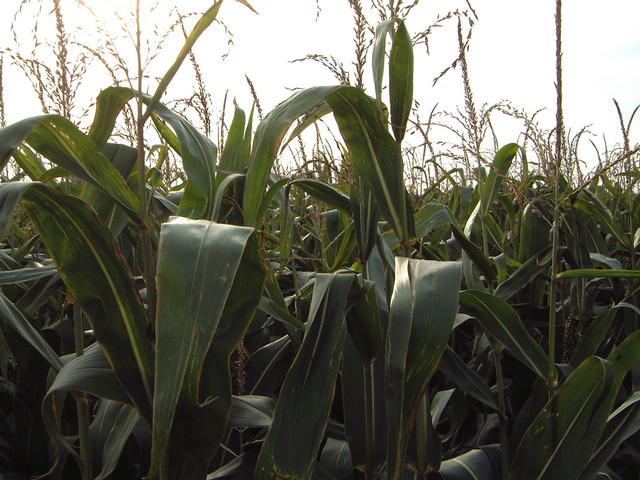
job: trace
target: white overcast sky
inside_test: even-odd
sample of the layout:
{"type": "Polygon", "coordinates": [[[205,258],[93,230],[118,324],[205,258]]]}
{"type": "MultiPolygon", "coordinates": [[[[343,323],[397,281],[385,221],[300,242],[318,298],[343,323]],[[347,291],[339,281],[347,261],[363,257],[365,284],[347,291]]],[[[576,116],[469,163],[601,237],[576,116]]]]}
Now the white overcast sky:
{"type": "MultiPolygon", "coordinates": [[[[254,14],[238,3],[226,0],[219,16],[233,33],[233,46],[229,49],[218,25],[204,35],[196,47],[196,53],[215,104],[220,106],[225,91],[243,107],[250,108],[251,101],[244,75],[248,75],[253,81],[265,112],[290,95],[290,89],[337,83],[331,75],[317,64],[289,62],[310,53],[333,55],[349,66],[353,59],[352,16],[346,0],[319,0],[321,11],[317,17],[316,0],[250,0],[260,15],[254,14]],[[220,59],[228,49],[228,57],[220,59]]],[[[640,0],[564,0],[564,102],[566,127],[574,132],[589,125],[597,143],[604,132],[610,147],[621,139],[612,97],[618,100],[627,119],[640,100],[640,0]]],[[[478,106],[507,100],[530,114],[542,108],[547,110],[538,117],[545,128],[552,128],[555,111],[555,73],[554,0],[476,0],[471,2],[479,17],[474,28],[468,60],[475,101],[478,106]]],[[[437,30],[430,39],[430,54],[419,44],[415,49],[415,96],[422,104],[425,118],[436,102],[441,109],[450,110],[462,105],[463,97],[459,72],[450,72],[433,88],[432,79],[456,57],[456,26],[452,21],[448,27],[437,30]]],[[[27,81],[5,56],[4,84],[7,122],[12,122],[40,112],[27,81]]],[[[465,1],[423,0],[407,19],[408,30],[414,33],[423,29],[450,9],[465,8],[465,1]]],[[[116,36],[119,28],[114,17],[109,20],[109,10],[116,7],[124,16],[134,0],[84,0],[102,16],[116,36]]],[[[0,48],[11,46],[8,30],[11,14],[22,0],[0,0],[0,5],[6,7],[0,20],[0,48]]],[[[76,6],[76,0],[62,0],[70,24],[77,23],[85,27],[87,36],[93,31],[92,19],[76,6]]],[[[167,44],[151,66],[154,74],[161,74],[172,61],[181,45],[177,42],[167,44]]],[[[78,103],[88,104],[98,91],[110,83],[107,77],[91,76],[78,103]]],[[[185,66],[170,94],[188,97],[193,81],[189,68],[185,66]]],[[[159,14],[149,14],[145,27],[149,35],[152,22],[161,28],[167,10],[175,1],[160,0],[159,14]]],[[[501,144],[516,141],[518,132],[508,129],[499,135],[501,144]]],[[[640,118],[630,132],[634,142],[640,141],[640,118]]],[[[26,46],[31,36],[26,24],[20,32],[26,46]]],[[[203,0],[191,0],[189,8],[201,8],[208,3],[203,0]]],[[[131,49],[131,42],[123,42],[123,49],[131,49]]],[[[366,73],[369,89],[371,75],[368,69],[366,73]]],[[[378,18],[372,14],[368,16],[374,24],[378,18]]],[[[95,62],[91,67],[99,72],[100,66],[95,62]]],[[[41,32],[52,32],[43,24],[41,32]]],[[[151,90],[156,86],[152,80],[147,89],[151,90]]],[[[27,15],[21,21],[30,22],[27,15]]]]}

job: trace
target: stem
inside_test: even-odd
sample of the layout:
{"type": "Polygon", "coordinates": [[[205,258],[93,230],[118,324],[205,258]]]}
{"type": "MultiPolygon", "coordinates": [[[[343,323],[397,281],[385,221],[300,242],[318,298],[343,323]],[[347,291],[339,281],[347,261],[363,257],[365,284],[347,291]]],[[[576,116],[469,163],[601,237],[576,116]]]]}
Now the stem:
{"type": "Polygon", "coordinates": [[[369,363],[363,367],[364,393],[364,408],[365,430],[365,441],[366,457],[365,480],[373,480],[374,478],[373,470],[374,456],[373,452],[374,448],[374,432],[373,409],[373,399],[372,376],[373,374],[372,363],[369,363]]]}
{"type": "MultiPolygon", "coordinates": [[[[82,393],[76,393],[74,397],[76,404],[77,417],[80,447],[80,453],[82,464],[82,476],[83,480],[90,480],[93,478],[92,467],[91,445],[89,433],[89,426],[90,420],[88,398],[86,394],[82,393]]],[[[82,356],[84,348],[83,341],[84,331],[82,319],[82,311],[80,305],[74,300],[73,307],[73,314],[74,334],[75,348],[77,356],[82,356]]]]}
{"type": "Polygon", "coordinates": [[[142,85],[143,71],[141,52],[140,0],[136,0],[136,41],[137,69],[138,83],[137,88],[138,92],[137,99],[137,153],[138,183],[138,197],[141,209],[140,215],[147,227],[141,233],[142,246],[141,244],[143,267],[143,274],[147,291],[147,295],[148,317],[151,324],[155,323],[156,292],[155,277],[155,266],[153,262],[151,238],[151,224],[147,206],[145,165],[144,138],[144,127],[145,119],[143,116],[142,85]]]}
{"type": "Polygon", "coordinates": [[[562,94],[561,33],[561,0],[556,0],[556,11],[555,15],[556,31],[556,86],[557,100],[556,123],[555,165],[554,206],[554,219],[552,227],[552,274],[550,283],[549,302],[549,328],[548,377],[547,382],[550,394],[555,390],[555,358],[556,336],[556,306],[557,284],[556,275],[558,271],[558,236],[560,212],[559,189],[560,169],[562,160],[563,126],[562,94]]]}

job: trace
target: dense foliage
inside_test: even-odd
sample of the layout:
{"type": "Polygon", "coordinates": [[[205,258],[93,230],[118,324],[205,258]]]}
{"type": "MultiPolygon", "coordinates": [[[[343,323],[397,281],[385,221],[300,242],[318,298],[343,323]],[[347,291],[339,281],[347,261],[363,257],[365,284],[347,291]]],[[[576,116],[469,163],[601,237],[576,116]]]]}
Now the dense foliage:
{"type": "MultiPolygon", "coordinates": [[[[451,186],[436,181],[423,195],[409,195],[405,186],[402,144],[413,102],[413,50],[404,22],[393,18],[378,26],[373,53],[374,98],[355,86],[313,87],[296,93],[268,114],[253,132],[252,117],[238,107],[222,152],[191,124],[158,101],[185,56],[187,46],[152,98],[126,87],[109,87],[98,95],[93,123],[87,134],[61,115],[32,117],[0,129],[0,166],[13,159],[31,180],[0,184],[0,321],[0,477],[21,480],[46,473],[50,478],[266,479],[271,478],[362,479],[549,479],[636,478],[640,465],[640,205],[637,167],[616,179],[603,172],[589,183],[575,187],[558,172],[551,178],[530,171],[524,147],[509,143],[497,151],[489,168],[477,167],[472,187],[443,174],[451,186]],[[333,115],[340,132],[350,181],[335,185],[330,177],[279,179],[271,170],[283,146],[323,115],[333,115]],[[115,122],[127,104],[138,100],[140,125],[150,119],[163,143],[152,150],[109,142],[115,122]],[[163,183],[160,167],[145,169],[142,156],[158,152],[165,159],[169,149],[180,158],[187,180],[177,189],[163,183]],[[388,99],[383,97],[383,71],[388,68],[388,99]]],[[[218,1],[186,40],[192,44],[217,14],[218,1]]]]}

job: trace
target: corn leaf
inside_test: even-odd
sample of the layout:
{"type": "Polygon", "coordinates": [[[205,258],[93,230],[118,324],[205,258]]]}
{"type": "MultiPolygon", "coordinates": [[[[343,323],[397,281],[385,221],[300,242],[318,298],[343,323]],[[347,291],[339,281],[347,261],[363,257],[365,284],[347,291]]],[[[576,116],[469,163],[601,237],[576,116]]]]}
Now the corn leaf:
{"type": "Polygon", "coordinates": [[[457,262],[440,262],[424,260],[413,260],[397,257],[395,269],[395,281],[391,305],[386,354],[387,382],[386,404],[388,438],[397,440],[389,441],[387,457],[389,476],[393,478],[401,478],[410,431],[422,396],[429,380],[435,371],[449,339],[458,306],[458,295],[461,278],[461,265],[457,262]]]}
{"type": "Polygon", "coordinates": [[[231,406],[231,382],[228,361],[254,313],[260,299],[264,281],[264,274],[258,256],[258,238],[253,229],[175,217],[161,228],[157,276],[158,300],[156,335],[156,361],[157,371],[154,400],[152,461],[149,476],[165,469],[179,479],[200,479],[205,478],[209,463],[224,433],[231,406]]]}
{"type": "Polygon", "coordinates": [[[588,480],[594,477],[597,473],[603,469],[608,461],[615,453],[623,442],[640,430],[640,392],[635,392],[612,413],[609,417],[599,445],[591,456],[588,464],[580,476],[580,480],[588,480]]]}
{"type": "Polygon", "coordinates": [[[98,149],[102,149],[110,137],[114,127],[117,118],[126,103],[135,96],[135,92],[129,88],[112,86],[102,90],[96,99],[96,108],[93,122],[90,128],[89,136],[98,149]]]}
{"type": "Polygon", "coordinates": [[[396,19],[387,19],[377,25],[375,35],[372,58],[372,62],[374,85],[377,103],[381,105],[382,93],[382,85],[384,73],[384,69],[386,58],[385,54],[386,50],[386,39],[387,35],[394,25],[396,19]]]}
{"type": "Polygon", "coordinates": [[[38,153],[80,178],[89,182],[101,189],[123,207],[132,218],[139,221],[138,213],[140,210],[139,201],[122,176],[104,156],[89,137],[84,134],[72,123],[63,117],[54,115],[45,115],[26,119],[13,124],[0,130],[0,165],[4,165],[16,149],[25,142],[38,153]]]}
{"type": "Polygon", "coordinates": [[[256,480],[275,478],[305,479],[309,478],[320,447],[334,393],[340,358],[346,334],[345,321],[348,297],[355,274],[317,274],[310,308],[308,325],[301,347],[284,381],[276,406],[273,423],[268,433],[259,456],[255,476],[256,480]]]}
{"type": "Polygon", "coordinates": [[[501,148],[496,154],[492,163],[490,172],[486,180],[482,186],[482,191],[480,215],[483,217],[487,216],[491,207],[497,196],[503,180],[507,175],[508,171],[515,156],[522,147],[514,143],[510,143],[501,148]]]}
{"type": "Polygon", "coordinates": [[[400,21],[396,30],[391,49],[389,60],[389,87],[391,122],[392,129],[397,142],[401,142],[404,137],[407,123],[413,104],[413,54],[412,41],[403,21],[400,21]]]}
{"type": "Polygon", "coordinates": [[[444,480],[494,480],[502,477],[500,462],[499,446],[490,446],[479,449],[473,449],[468,452],[453,458],[444,461],[441,466],[439,473],[444,480]]]}
{"type": "Polygon", "coordinates": [[[401,243],[405,243],[415,236],[413,213],[404,184],[403,175],[403,166],[399,147],[378,116],[375,102],[362,91],[354,87],[343,87],[328,96],[327,101],[332,108],[337,124],[349,150],[356,174],[363,179],[373,194],[379,207],[385,218],[393,228],[401,243]]]}
{"type": "Polygon", "coordinates": [[[324,101],[327,95],[341,87],[338,86],[327,86],[310,88],[297,93],[270,112],[259,125],[255,133],[254,146],[251,154],[243,198],[243,207],[246,225],[256,226],[263,220],[259,218],[259,214],[263,209],[262,204],[270,172],[286,132],[295,120],[324,101]]]}
{"type": "Polygon", "coordinates": [[[614,392],[614,369],[611,363],[596,357],[591,357],[579,366],[540,412],[525,433],[516,452],[510,468],[509,478],[515,480],[564,478],[568,480],[577,478],[589,459],[592,451],[598,442],[610,410],[607,400],[614,392]]]}
{"type": "Polygon", "coordinates": [[[98,411],[90,426],[91,444],[94,455],[98,460],[97,464],[101,466],[100,471],[94,480],[103,480],[109,477],[116,468],[123,450],[129,438],[140,419],[139,415],[136,409],[128,405],[108,400],[102,399],[99,405],[98,411]]]}
{"type": "Polygon", "coordinates": [[[306,192],[316,199],[325,203],[329,206],[340,210],[347,213],[351,213],[349,197],[338,189],[321,181],[312,179],[297,179],[289,182],[289,185],[294,185],[306,192]]]}
{"type": "MultiPolygon", "coordinates": [[[[182,200],[179,206],[178,215],[196,219],[211,218],[216,188],[216,172],[217,146],[202,134],[181,116],[175,113],[159,102],[153,106],[153,112],[173,129],[175,136],[171,138],[172,148],[176,149],[182,160],[184,169],[188,179],[182,200]]],[[[167,139],[167,132],[161,128],[160,133],[167,139]]]]}
{"type": "Polygon", "coordinates": [[[547,357],[544,351],[533,339],[527,331],[515,310],[504,300],[481,291],[466,290],[460,293],[460,303],[462,307],[475,315],[479,322],[486,331],[508,349],[510,353],[543,379],[547,379],[547,357]]]}
{"type": "Polygon", "coordinates": [[[20,202],[39,232],[63,280],[82,307],[93,327],[95,333],[116,373],[132,400],[146,420],[151,419],[151,397],[153,381],[153,357],[151,341],[147,337],[148,322],[141,302],[127,266],[123,261],[110,233],[89,207],[79,199],[57,192],[42,184],[25,182],[0,185],[0,204],[5,208],[20,202]]]}

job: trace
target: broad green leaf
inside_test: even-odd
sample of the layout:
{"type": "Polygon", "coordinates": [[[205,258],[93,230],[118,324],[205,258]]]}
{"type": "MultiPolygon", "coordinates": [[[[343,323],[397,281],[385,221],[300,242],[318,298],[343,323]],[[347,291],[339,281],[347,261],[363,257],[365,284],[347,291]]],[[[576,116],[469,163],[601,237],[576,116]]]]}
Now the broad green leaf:
{"type": "Polygon", "coordinates": [[[132,99],[135,95],[134,91],[129,88],[113,86],[102,90],[96,99],[96,108],[93,122],[90,129],[89,136],[98,149],[102,149],[110,137],[115,125],[116,119],[127,102],[132,99]]]}
{"type": "Polygon", "coordinates": [[[128,268],[122,259],[110,233],[86,204],[78,199],[55,191],[40,183],[9,183],[0,186],[0,204],[7,205],[21,200],[22,206],[37,228],[62,278],[87,315],[94,331],[117,375],[145,419],[150,421],[153,378],[153,360],[152,345],[147,336],[148,321],[128,268]]]}
{"type": "Polygon", "coordinates": [[[252,395],[232,396],[232,401],[229,422],[231,426],[240,428],[249,427],[268,427],[271,425],[275,402],[271,397],[252,395]]]}
{"type": "Polygon", "coordinates": [[[263,297],[258,305],[258,309],[270,316],[274,319],[290,327],[301,331],[305,331],[305,326],[302,322],[292,315],[283,307],[279,305],[270,298],[263,297]]]}
{"type": "Polygon", "coordinates": [[[348,196],[336,188],[323,182],[312,179],[297,179],[289,182],[291,186],[295,185],[316,199],[322,201],[332,208],[336,208],[347,213],[351,213],[350,206],[350,201],[348,196]]]}
{"type": "Polygon", "coordinates": [[[486,331],[508,349],[510,353],[535,373],[543,379],[547,379],[548,369],[548,361],[545,352],[533,339],[527,331],[515,310],[502,299],[481,291],[466,290],[460,293],[460,304],[466,310],[474,314],[479,322],[486,331]]]}
{"type": "Polygon", "coordinates": [[[13,152],[13,157],[18,165],[27,175],[31,180],[36,181],[40,179],[46,170],[42,162],[38,157],[28,146],[23,144],[20,148],[15,149],[13,152]]]}
{"type": "Polygon", "coordinates": [[[444,480],[493,480],[501,478],[501,474],[499,446],[491,446],[480,449],[471,450],[466,453],[444,461],[441,466],[440,473],[444,480]]]}
{"type": "Polygon", "coordinates": [[[627,337],[611,354],[606,361],[596,357],[591,357],[583,362],[560,388],[556,395],[546,405],[524,435],[512,464],[512,478],[557,478],[558,473],[567,478],[576,478],[591,460],[592,454],[598,443],[620,386],[628,371],[640,361],[640,330],[627,337]],[[524,476],[525,472],[534,473],[539,476],[524,476]]]}
{"type": "Polygon", "coordinates": [[[490,209],[498,194],[503,179],[507,177],[507,174],[512,162],[518,151],[522,150],[520,146],[514,143],[511,143],[501,148],[496,154],[492,163],[490,172],[486,180],[482,186],[482,191],[480,215],[485,218],[489,213],[490,209]]]}
{"type": "Polygon", "coordinates": [[[353,342],[360,354],[364,365],[368,364],[374,361],[383,350],[384,346],[384,342],[377,301],[376,292],[373,282],[367,281],[365,284],[358,287],[366,292],[358,300],[354,302],[347,315],[346,320],[347,329],[353,342]]]}
{"type": "Polygon", "coordinates": [[[106,358],[102,349],[97,342],[86,349],[83,355],[72,358],[66,362],[56,375],[42,403],[42,419],[52,439],[78,462],[78,465],[82,468],[80,457],[73,445],[67,440],[60,428],[62,414],[59,407],[58,396],[71,392],[83,392],[119,402],[131,402],[106,358]]]}
{"type": "Polygon", "coordinates": [[[484,286],[479,276],[473,267],[476,266],[479,270],[489,272],[492,270],[492,265],[487,257],[470,239],[481,208],[481,202],[478,201],[468,218],[462,233],[456,225],[452,225],[452,233],[463,249],[462,256],[462,266],[465,282],[467,289],[483,290],[484,286]]]}
{"type": "Polygon", "coordinates": [[[358,253],[361,264],[366,265],[375,246],[378,235],[378,227],[379,211],[373,194],[364,181],[360,178],[359,183],[360,189],[352,188],[350,192],[350,205],[356,237],[358,249],[358,253]]]}
{"type": "Polygon", "coordinates": [[[391,122],[392,129],[397,142],[401,142],[404,137],[407,123],[413,104],[413,51],[412,40],[403,21],[400,21],[396,30],[393,41],[389,59],[389,87],[391,122]]]}
{"type": "Polygon", "coordinates": [[[161,103],[156,103],[153,108],[153,112],[171,127],[175,134],[172,147],[177,149],[177,153],[181,157],[184,170],[188,179],[182,200],[179,206],[178,215],[196,219],[211,218],[216,187],[215,179],[216,175],[217,146],[202,134],[181,116],[173,112],[161,103]]]}
{"type": "MultiPolygon", "coordinates": [[[[354,467],[363,470],[367,461],[367,437],[365,423],[368,409],[365,405],[369,402],[373,442],[371,462],[375,469],[380,469],[386,460],[387,441],[386,436],[386,412],[385,408],[386,380],[384,355],[379,355],[369,367],[363,367],[362,356],[349,334],[344,345],[341,375],[341,386],[345,431],[348,440],[354,467]]],[[[384,340],[388,328],[389,314],[389,304],[386,291],[387,283],[387,274],[377,248],[374,248],[370,257],[366,264],[366,275],[375,285],[379,321],[384,340]]]]}
{"type": "Polygon", "coordinates": [[[403,244],[415,236],[415,227],[413,223],[413,213],[404,184],[403,175],[403,165],[400,149],[377,114],[376,103],[362,91],[354,87],[342,87],[327,97],[327,101],[332,108],[337,124],[349,150],[356,174],[364,180],[374,196],[381,211],[403,244]]]}
{"type": "Polygon", "coordinates": [[[632,250],[632,242],[630,237],[625,234],[617,220],[613,216],[610,210],[592,193],[588,189],[582,191],[583,195],[573,199],[573,206],[587,213],[593,219],[599,223],[607,231],[612,234],[625,249],[632,250]]]}
{"type": "MultiPolygon", "coordinates": [[[[86,184],[81,198],[90,205],[109,228],[114,237],[118,237],[126,225],[128,219],[122,209],[116,204],[111,197],[106,194],[100,189],[90,184],[86,184]]],[[[133,188],[137,187],[137,178],[135,183],[131,181],[131,177],[138,173],[135,169],[137,156],[137,149],[124,145],[109,143],[104,145],[102,152],[124,178],[129,180],[129,185],[133,188]]]]}
{"type": "Polygon", "coordinates": [[[374,85],[377,103],[381,104],[382,96],[382,84],[384,73],[384,69],[386,61],[386,37],[390,30],[394,27],[395,19],[387,19],[377,25],[375,35],[372,58],[372,62],[374,85]]]}
{"type": "Polygon", "coordinates": [[[109,477],[116,468],[126,444],[136,425],[140,421],[140,417],[136,409],[130,406],[101,398],[97,414],[90,425],[91,444],[94,456],[99,458],[100,471],[94,480],[103,480],[109,477]]]}
{"type": "Polygon", "coordinates": [[[63,365],[61,360],[55,352],[33,326],[22,314],[15,305],[8,300],[4,295],[0,293],[0,318],[2,322],[9,325],[19,335],[35,349],[56,371],[61,369],[63,365]]]}
{"type": "Polygon", "coordinates": [[[56,265],[47,265],[42,267],[27,267],[14,270],[0,271],[0,285],[6,285],[26,282],[48,278],[50,278],[57,273],[56,265]]]}
{"type": "Polygon", "coordinates": [[[459,388],[464,392],[498,412],[498,407],[485,380],[469,366],[464,363],[454,350],[447,346],[441,360],[439,366],[439,370],[445,375],[459,388]]]}
{"type": "Polygon", "coordinates": [[[263,444],[255,474],[256,480],[272,478],[309,479],[321,443],[333,397],[341,353],[346,333],[345,323],[348,295],[355,277],[353,274],[318,274],[315,279],[315,285],[309,313],[309,321],[303,342],[282,386],[275,410],[273,423],[263,444]]]}
{"type": "Polygon", "coordinates": [[[132,218],[139,220],[138,215],[140,208],[138,199],[128,186],[122,176],[106,159],[90,138],[85,135],[72,123],[63,117],[52,115],[46,115],[29,118],[0,129],[0,165],[6,163],[16,148],[25,142],[38,153],[82,179],[91,183],[102,190],[122,206],[132,218]]]}
{"type": "Polygon", "coordinates": [[[461,265],[457,262],[442,262],[423,260],[413,260],[397,257],[395,271],[396,276],[391,305],[386,354],[387,384],[386,402],[388,439],[398,439],[389,442],[387,456],[389,476],[396,479],[403,471],[404,458],[411,430],[419,403],[429,380],[435,371],[449,339],[458,306],[458,296],[461,277],[461,265]]]}
{"type": "Polygon", "coordinates": [[[257,455],[252,452],[243,452],[228,463],[206,476],[206,480],[243,480],[252,478],[255,470],[255,466],[257,459],[257,455]]]}
{"type": "Polygon", "coordinates": [[[287,146],[293,140],[303,133],[303,131],[318,120],[332,111],[329,105],[323,102],[305,114],[296,125],[289,136],[286,142],[284,143],[283,148],[287,146]]]}
{"type": "Polygon", "coordinates": [[[235,110],[231,125],[228,132],[224,148],[221,154],[219,168],[235,172],[240,172],[248,165],[251,145],[250,143],[251,135],[251,117],[245,131],[245,113],[234,101],[235,110]]]}
{"type": "Polygon", "coordinates": [[[228,189],[236,182],[243,182],[247,175],[243,174],[235,173],[227,176],[220,182],[215,193],[211,216],[211,221],[220,221],[220,209],[222,204],[223,198],[228,189]]]}
{"type": "Polygon", "coordinates": [[[576,479],[589,460],[591,453],[597,444],[610,410],[609,401],[617,389],[614,379],[614,365],[597,357],[591,357],[578,367],[543,408],[525,433],[514,456],[508,477],[513,480],[544,479],[576,479]]]}
{"type": "MultiPolygon", "coordinates": [[[[488,282],[494,282],[497,278],[497,273],[495,267],[487,256],[483,253],[481,249],[472,242],[465,233],[461,232],[455,223],[451,225],[453,236],[459,242],[463,252],[463,261],[463,269],[468,269],[475,265],[488,282]]],[[[465,281],[468,282],[471,274],[465,272],[465,281]]]]}
{"type": "Polygon", "coordinates": [[[591,456],[588,464],[580,476],[580,480],[590,480],[595,474],[603,469],[608,461],[616,452],[622,443],[640,430],[640,392],[635,392],[609,416],[602,437],[598,446],[591,456]]]}
{"type": "MultiPolygon", "coordinates": [[[[419,211],[415,214],[414,220],[416,232],[416,237],[424,239],[433,231],[440,227],[457,223],[453,218],[451,212],[447,206],[434,203],[427,203],[421,207],[419,211]]],[[[384,234],[392,250],[398,246],[399,242],[398,238],[392,232],[388,232],[384,234]]]]}
{"type": "Polygon", "coordinates": [[[350,480],[353,478],[352,469],[352,460],[348,442],[332,438],[328,438],[325,444],[320,457],[320,463],[331,473],[333,477],[339,480],[350,480]]]}
{"type": "Polygon", "coordinates": [[[613,306],[604,314],[593,320],[590,326],[583,332],[582,337],[571,360],[571,364],[576,367],[590,356],[595,355],[601,343],[605,340],[619,310],[624,308],[629,309],[640,315],[640,309],[632,304],[623,302],[613,306]]]}
{"type": "Polygon", "coordinates": [[[182,479],[200,479],[205,476],[212,456],[223,435],[231,406],[231,381],[228,359],[247,327],[260,300],[264,282],[264,275],[258,254],[259,240],[252,228],[227,225],[176,217],[163,225],[161,230],[157,272],[158,300],[156,335],[156,364],[157,370],[154,399],[152,460],[149,476],[163,469],[182,479]]]}
{"type": "Polygon", "coordinates": [[[567,270],[559,273],[554,277],[558,279],[575,278],[591,278],[595,277],[608,278],[640,278],[640,270],[602,269],[575,269],[571,270],[567,270]]]}
{"type": "Polygon", "coordinates": [[[494,293],[498,298],[507,299],[528,285],[542,273],[547,271],[552,259],[552,249],[550,246],[530,258],[524,263],[504,281],[498,285],[494,293]]]}
{"type": "Polygon", "coordinates": [[[249,163],[243,201],[243,208],[246,224],[256,226],[262,221],[259,217],[259,213],[262,209],[263,198],[271,170],[285,134],[295,120],[324,101],[329,94],[339,88],[339,86],[329,86],[325,87],[315,87],[298,92],[270,112],[258,126],[256,130],[253,149],[249,163]]]}

